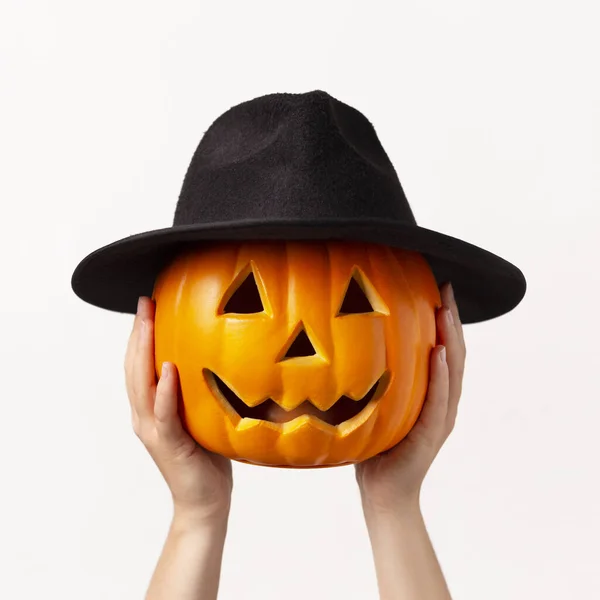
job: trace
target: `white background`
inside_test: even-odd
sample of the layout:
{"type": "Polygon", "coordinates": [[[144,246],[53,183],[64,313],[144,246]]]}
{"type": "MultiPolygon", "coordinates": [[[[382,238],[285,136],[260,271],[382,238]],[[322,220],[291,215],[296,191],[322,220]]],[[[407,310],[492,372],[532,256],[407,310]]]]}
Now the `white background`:
{"type": "MultiPolygon", "coordinates": [[[[268,92],[322,89],[361,110],[372,121],[398,171],[419,223],[474,242],[518,264],[530,284],[525,301],[510,315],[466,329],[469,358],[459,423],[427,479],[423,501],[426,522],[455,598],[463,600],[600,599],[599,366],[600,220],[600,16],[597,2],[540,0],[393,2],[276,2],[35,1],[3,0],[0,10],[0,288],[2,377],[0,431],[0,598],[11,600],[42,598],[101,600],[142,598],[165,536],[170,516],[169,494],[153,463],[131,430],[121,364],[132,319],[85,306],[70,291],[70,275],[78,260],[96,247],[138,231],[169,225],[185,170],[201,136],[215,118],[234,104],[268,92]]],[[[224,560],[221,599],[376,598],[376,582],[352,468],[299,472],[236,465],[234,503],[224,560]]]]}

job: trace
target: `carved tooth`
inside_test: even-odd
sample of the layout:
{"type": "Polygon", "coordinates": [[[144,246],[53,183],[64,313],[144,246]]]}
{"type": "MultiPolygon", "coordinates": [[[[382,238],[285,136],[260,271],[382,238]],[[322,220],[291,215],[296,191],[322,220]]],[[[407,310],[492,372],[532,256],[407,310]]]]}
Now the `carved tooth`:
{"type": "Polygon", "coordinates": [[[268,430],[272,430],[280,434],[282,430],[282,424],[258,419],[248,418],[247,417],[239,420],[235,428],[237,432],[240,432],[254,430],[262,430],[262,432],[266,432],[268,430]]]}
{"type": "Polygon", "coordinates": [[[379,408],[379,400],[371,400],[363,410],[359,414],[348,420],[343,422],[336,426],[337,431],[342,438],[350,435],[355,430],[364,423],[370,419],[373,424],[376,419],[379,408]]]}
{"type": "Polygon", "coordinates": [[[230,436],[230,442],[237,457],[241,458],[252,456],[254,462],[261,464],[270,464],[273,457],[273,451],[281,434],[281,426],[277,424],[255,419],[245,418],[240,420],[235,430],[234,435],[230,436]]]}
{"type": "Polygon", "coordinates": [[[306,399],[306,397],[300,393],[295,392],[293,388],[291,388],[287,390],[281,395],[273,401],[285,411],[292,411],[302,404],[306,399]]]}
{"type": "Polygon", "coordinates": [[[305,415],[283,425],[283,432],[277,441],[277,451],[284,458],[286,463],[293,466],[312,466],[320,464],[326,461],[335,435],[335,428],[309,415],[305,415]]]}
{"type": "Polygon", "coordinates": [[[365,409],[355,417],[337,426],[338,436],[335,443],[331,447],[330,454],[327,461],[332,464],[342,463],[352,456],[352,460],[363,454],[364,450],[372,437],[372,433],[379,414],[379,402],[375,401],[371,401],[365,409]]]}

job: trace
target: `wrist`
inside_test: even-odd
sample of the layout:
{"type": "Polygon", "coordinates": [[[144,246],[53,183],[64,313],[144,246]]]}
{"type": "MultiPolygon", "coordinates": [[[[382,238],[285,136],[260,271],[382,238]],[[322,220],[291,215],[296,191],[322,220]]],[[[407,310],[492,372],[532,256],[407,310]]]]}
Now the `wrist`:
{"type": "Polygon", "coordinates": [[[225,534],[227,530],[228,519],[229,515],[229,509],[216,512],[200,508],[185,507],[174,505],[172,521],[172,528],[175,532],[184,533],[191,533],[198,532],[204,534],[225,534]]]}
{"type": "Polygon", "coordinates": [[[386,526],[391,523],[402,525],[422,520],[422,514],[419,494],[415,494],[406,497],[398,498],[392,503],[380,503],[363,496],[362,501],[363,510],[367,526],[372,526],[376,527],[380,525],[386,526]]]}
{"type": "Polygon", "coordinates": [[[383,481],[383,485],[368,485],[368,482],[363,481],[359,481],[359,492],[363,508],[365,512],[374,513],[383,513],[412,512],[416,510],[420,510],[421,486],[413,486],[409,487],[387,484],[383,481]]]}

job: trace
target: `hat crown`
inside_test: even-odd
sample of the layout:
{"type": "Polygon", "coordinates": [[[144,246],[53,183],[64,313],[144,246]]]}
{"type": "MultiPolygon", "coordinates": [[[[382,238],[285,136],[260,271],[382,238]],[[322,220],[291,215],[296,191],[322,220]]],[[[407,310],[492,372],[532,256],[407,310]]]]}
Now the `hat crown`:
{"type": "Polygon", "coordinates": [[[384,219],[415,224],[415,220],[395,170],[372,125],[361,112],[320,90],[300,94],[282,93],[265,95],[234,106],[217,118],[203,136],[187,170],[175,212],[174,226],[246,220],[300,221],[384,219]]]}

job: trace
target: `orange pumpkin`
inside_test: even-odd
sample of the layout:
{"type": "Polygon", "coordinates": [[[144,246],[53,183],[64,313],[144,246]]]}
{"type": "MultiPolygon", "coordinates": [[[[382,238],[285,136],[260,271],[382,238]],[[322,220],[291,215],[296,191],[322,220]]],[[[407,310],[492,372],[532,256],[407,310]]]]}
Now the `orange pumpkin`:
{"type": "Polygon", "coordinates": [[[428,384],[429,356],[436,339],[435,308],[441,304],[437,284],[425,259],[418,254],[377,245],[338,241],[316,242],[220,242],[182,254],[159,275],[153,295],[156,302],[155,349],[157,372],[164,360],[177,365],[182,389],[182,418],[187,429],[202,447],[236,460],[271,466],[310,467],[339,465],[363,461],[395,445],[409,432],[420,412],[428,384]]]}

